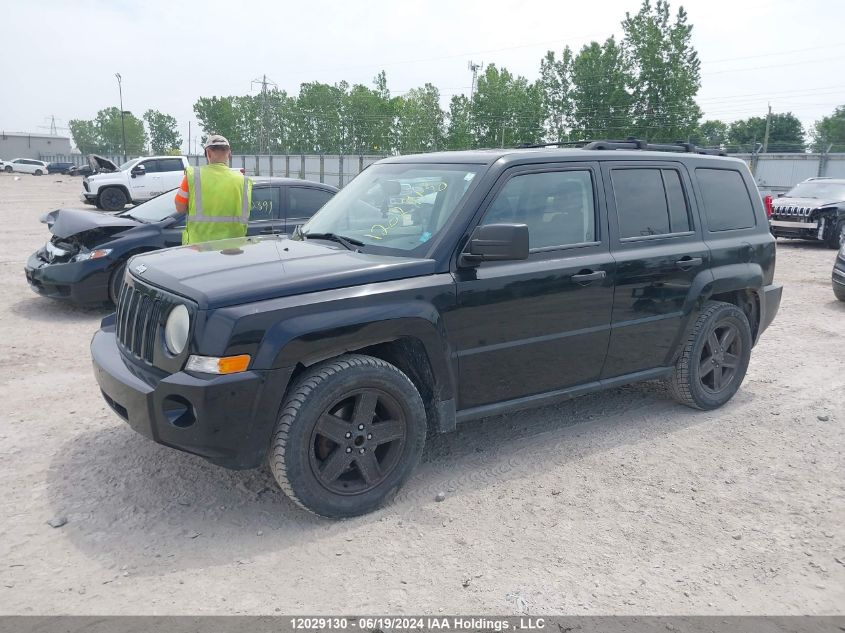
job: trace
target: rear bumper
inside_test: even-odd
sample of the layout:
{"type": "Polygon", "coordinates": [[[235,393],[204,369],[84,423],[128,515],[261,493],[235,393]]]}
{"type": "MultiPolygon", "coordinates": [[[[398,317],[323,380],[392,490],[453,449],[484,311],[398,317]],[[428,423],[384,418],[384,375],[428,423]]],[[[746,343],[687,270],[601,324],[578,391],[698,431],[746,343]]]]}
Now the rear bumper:
{"type": "Polygon", "coordinates": [[[244,469],[259,467],[265,458],[283,394],[293,369],[255,370],[227,376],[204,376],[178,372],[170,375],[142,367],[122,357],[109,316],[90,342],[95,376],[106,402],[133,430],[158,443],[203,457],[213,463],[232,469],[244,469]]]}
{"type": "Polygon", "coordinates": [[[108,289],[109,278],[116,263],[106,258],[82,262],[50,263],[41,259],[36,252],[29,257],[25,269],[25,275],[30,288],[39,295],[55,299],[63,299],[82,304],[109,302],[108,289]]]}
{"type": "Polygon", "coordinates": [[[760,325],[757,335],[758,341],[760,336],[772,322],[777,314],[781,303],[783,287],[782,284],[771,284],[773,285],[764,286],[760,294],[760,325]]]}

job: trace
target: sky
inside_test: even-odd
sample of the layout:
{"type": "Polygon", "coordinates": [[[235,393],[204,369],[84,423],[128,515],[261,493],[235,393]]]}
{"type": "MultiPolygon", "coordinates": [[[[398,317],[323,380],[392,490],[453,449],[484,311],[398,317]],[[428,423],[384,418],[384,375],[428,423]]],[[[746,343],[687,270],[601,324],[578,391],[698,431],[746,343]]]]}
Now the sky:
{"type": "MultiPolygon", "coordinates": [[[[445,105],[454,93],[470,93],[471,77],[467,62],[492,63],[533,80],[539,76],[540,60],[547,50],[561,51],[566,44],[573,48],[614,35],[621,40],[621,20],[640,9],[640,0],[369,0],[365,2],[317,0],[290,2],[195,0],[41,0],[37,1],[0,0],[0,131],[48,133],[52,116],[63,135],[69,119],[94,117],[99,109],[118,105],[117,72],[122,76],[124,108],[139,116],[150,107],[175,116],[186,143],[190,120],[194,139],[199,131],[192,107],[198,97],[257,93],[261,87],[251,81],[265,76],[290,94],[297,94],[300,83],[312,81],[371,84],[377,72],[384,69],[393,96],[430,82],[440,89],[445,105]]],[[[688,11],[693,43],[702,61],[702,86],[697,99],[706,117],[728,121],[764,114],[770,102],[774,112],[793,112],[806,127],[845,103],[845,41],[841,37],[845,16],[845,2],[828,0],[690,0],[670,3],[673,14],[680,5],[688,11]]]]}

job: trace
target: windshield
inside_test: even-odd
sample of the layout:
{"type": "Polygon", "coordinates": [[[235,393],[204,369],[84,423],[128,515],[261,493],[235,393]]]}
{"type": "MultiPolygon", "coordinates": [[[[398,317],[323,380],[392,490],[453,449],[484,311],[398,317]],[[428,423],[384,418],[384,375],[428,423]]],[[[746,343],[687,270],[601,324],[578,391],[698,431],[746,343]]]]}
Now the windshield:
{"type": "Polygon", "coordinates": [[[317,214],[301,228],[303,234],[331,233],[363,242],[364,250],[407,253],[421,247],[435,236],[450,220],[480,169],[479,165],[397,164],[372,165],[324,205],[317,214]]]}
{"type": "Polygon", "coordinates": [[[122,171],[130,169],[131,167],[139,161],[140,160],[136,158],[128,161],[124,163],[118,167],[118,171],[122,171]]]}
{"type": "Polygon", "coordinates": [[[148,223],[158,222],[176,213],[175,202],[175,188],[135,207],[125,213],[129,217],[148,223]]]}
{"type": "Polygon", "coordinates": [[[840,201],[845,200],[845,184],[820,181],[813,181],[799,184],[786,194],[788,197],[805,198],[816,198],[831,201],[840,201]]]}

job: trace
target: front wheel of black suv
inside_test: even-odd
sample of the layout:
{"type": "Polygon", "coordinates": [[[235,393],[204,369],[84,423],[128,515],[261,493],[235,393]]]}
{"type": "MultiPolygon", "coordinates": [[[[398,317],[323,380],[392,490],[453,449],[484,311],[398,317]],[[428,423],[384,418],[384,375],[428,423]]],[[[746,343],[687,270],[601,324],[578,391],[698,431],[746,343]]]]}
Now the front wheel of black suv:
{"type": "Polygon", "coordinates": [[[845,231],[845,222],[839,220],[829,232],[825,240],[825,244],[830,248],[835,249],[839,249],[845,240],[845,235],[843,235],[843,231],[845,231]]]}
{"type": "Polygon", "coordinates": [[[710,301],[706,303],[691,332],[669,380],[670,389],[678,402],[693,408],[708,410],[720,407],[733,397],[744,379],[750,359],[752,340],[751,330],[746,316],[742,310],[730,303],[710,301]]]}
{"type": "Polygon", "coordinates": [[[275,478],[288,497],[305,509],[323,517],[340,518],[360,515],[374,510],[390,499],[409,476],[419,461],[424,446],[427,427],[425,409],[418,391],[409,378],[395,366],[375,357],[352,354],[326,361],[308,369],[291,388],[281,409],[269,451],[270,466],[275,478]]]}

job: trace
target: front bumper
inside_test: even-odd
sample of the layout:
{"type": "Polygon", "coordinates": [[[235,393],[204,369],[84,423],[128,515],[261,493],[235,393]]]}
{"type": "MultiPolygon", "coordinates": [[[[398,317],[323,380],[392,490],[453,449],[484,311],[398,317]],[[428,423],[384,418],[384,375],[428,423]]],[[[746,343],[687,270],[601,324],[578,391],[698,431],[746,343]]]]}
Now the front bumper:
{"type": "Polygon", "coordinates": [[[757,333],[758,341],[760,336],[773,321],[779,309],[782,297],[783,284],[772,284],[763,287],[760,296],[760,326],[757,333]]]}
{"type": "Polygon", "coordinates": [[[203,375],[184,372],[168,374],[140,366],[124,357],[119,350],[113,326],[113,316],[109,316],[92,339],[91,349],[95,378],[108,405],[137,432],[158,443],[203,457],[215,464],[234,469],[257,468],[264,461],[283,395],[293,369],[255,370],[224,376],[203,375]]]}
{"type": "Polygon", "coordinates": [[[80,196],[80,200],[85,203],[95,205],[97,196],[95,193],[83,192],[80,196]]]}
{"type": "Polygon", "coordinates": [[[39,295],[56,299],[65,299],[81,304],[109,302],[108,286],[111,273],[117,264],[108,257],[80,262],[50,263],[41,258],[36,251],[30,256],[25,267],[25,275],[30,288],[39,295]]]}

